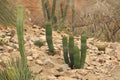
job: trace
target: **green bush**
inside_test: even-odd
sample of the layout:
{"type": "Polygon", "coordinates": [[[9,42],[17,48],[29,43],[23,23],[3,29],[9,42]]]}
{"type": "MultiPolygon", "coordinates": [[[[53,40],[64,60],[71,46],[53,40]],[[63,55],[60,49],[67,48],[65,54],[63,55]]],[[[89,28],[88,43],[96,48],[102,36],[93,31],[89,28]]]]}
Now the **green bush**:
{"type": "Polygon", "coordinates": [[[35,45],[39,47],[43,46],[45,44],[41,41],[39,40],[35,40],[37,41],[34,41],[34,45],[35,45]]]}

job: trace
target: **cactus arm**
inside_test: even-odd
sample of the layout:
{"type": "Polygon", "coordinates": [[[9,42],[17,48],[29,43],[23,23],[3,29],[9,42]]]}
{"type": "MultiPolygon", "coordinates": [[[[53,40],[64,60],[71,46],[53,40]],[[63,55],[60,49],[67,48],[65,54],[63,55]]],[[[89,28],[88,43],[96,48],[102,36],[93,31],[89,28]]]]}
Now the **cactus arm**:
{"type": "Polygon", "coordinates": [[[63,52],[65,63],[69,65],[70,64],[68,56],[68,48],[67,37],[65,36],[64,35],[62,40],[63,48],[63,52]]]}
{"type": "Polygon", "coordinates": [[[80,63],[80,55],[78,46],[74,46],[74,67],[75,69],[79,69],[81,64],[80,63]]]}
{"type": "Polygon", "coordinates": [[[73,68],[74,62],[74,58],[73,53],[74,55],[74,48],[73,50],[74,44],[74,40],[73,36],[69,36],[69,51],[70,63],[71,61],[70,67],[73,68]]]}
{"type": "Polygon", "coordinates": [[[86,57],[86,37],[87,36],[83,35],[81,37],[81,58],[80,62],[81,64],[81,68],[85,67],[84,66],[85,61],[86,57]]]}
{"type": "Polygon", "coordinates": [[[53,0],[52,6],[52,10],[51,15],[53,25],[55,21],[54,22],[55,12],[56,4],[56,0],[53,0]]]}
{"type": "Polygon", "coordinates": [[[46,23],[46,38],[48,46],[50,53],[51,51],[53,56],[54,54],[54,48],[52,38],[52,30],[51,23],[46,23]]]}

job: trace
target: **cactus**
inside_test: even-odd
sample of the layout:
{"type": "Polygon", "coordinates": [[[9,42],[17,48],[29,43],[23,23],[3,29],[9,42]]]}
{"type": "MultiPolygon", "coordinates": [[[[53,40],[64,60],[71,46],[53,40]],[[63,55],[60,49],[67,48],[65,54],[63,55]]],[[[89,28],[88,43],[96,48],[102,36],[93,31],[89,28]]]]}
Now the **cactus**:
{"type": "Polygon", "coordinates": [[[64,36],[62,40],[63,42],[62,41],[63,45],[63,49],[64,55],[63,53],[64,57],[65,63],[69,65],[71,68],[72,69],[76,68],[75,69],[83,68],[84,66],[85,61],[86,57],[86,36],[82,35],[81,38],[81,53],[80,55],[79,48],[76,46],[74,46],[74,40],[73,36],[69,36],[69,43],[67,43],[67,37],[64,36]]]}
{"type": "Polygon", "coordinates": [[[86,37],[87,36],[83,35],[81,37],[81,61],[80,59],[81,67],[79,68],[83,68],[84,66],[85,61],[86,57],[86,37]]]}
{"type": "Polygon", "coordinates": [[[24,41],[23,30],[23,6],[21,5],[19,5],[17,9],[17,30],[18,40],[19,46],[21,57],[23,59],[21,59],[24,65],[22,66],[25,67],[27,63],[27,61],[25,51],[24,45],[24,41]]]}
{"type": "Polygon", "coordinates": [[[74,46],[74,68],[79,69],[81,67],[80,60],[80,55],[78,46],[74,46]]]}
{"type": "Polygon", "coordinates": [[[64,54],[64,59],[66,64],[70,65],[70,63],[68,55],[68,48],[67,37],[65,36],[64,35],[62,40],[63,48],[63,54],[64,52],[63,56],[64,54]]]}
{"type": "Polygon", "coordinates": [[[47,22],[49,23],[46,23],[46,38],[49,50],[52,54],[50,55],[54,55],[54,48],[52,38],[52,28],[51,23],[47,22]]]}
{"type": "Polygon", "coordinates": [[[73,36],[69,36],[69,55],[71,64],[70,67],[72,68],[74,64],[74,47],[73,49],[74,45],[74,40],[73,36]]]}
{"type": "Polygon", "coordinates": [[[52,19],[52,24],[55,24],[56,20],[55,22],[56,19],[54,18],[56,18],[55,13],[56,4],[56,0],[53,0],[52,7],[51,17],[52,19]]]}

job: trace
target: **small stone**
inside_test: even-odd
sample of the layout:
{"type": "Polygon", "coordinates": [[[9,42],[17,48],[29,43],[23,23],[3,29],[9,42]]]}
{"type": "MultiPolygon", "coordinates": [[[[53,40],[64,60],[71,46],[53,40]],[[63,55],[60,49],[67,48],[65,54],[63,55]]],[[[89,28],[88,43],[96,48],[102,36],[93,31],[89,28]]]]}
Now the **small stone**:
{"type": "Polygon", "coordinates": [[[47,77],[47,80],[56,80],[57,78],[55,76],[51,75],[47,77]]]}
{"type": "Polygon", "coordinates": [[[110,48],[106,48],[105,51],[105,53],[111,56],[115,56],[115,50],[114,50],[110,48]]]}
{"type": "Polygon", "coordinates": [[[48,68],[53,68],[54,66],[53,62],[50,60],[48,59],[44,61],[45,66],[48,68]]]}
{"type": "Polygon", "coordinates": [[[78,79],[67,77],[60,77],[57,79],[62,80],[76,80],[78,79]]]}
{"type": "Polygon", "coordinates": [[[60,72],[65,71],[70,69],[70,67],[66,64],[61,66],[56,70],[60,72]]]}
{"type": "Polygon", "coordinates": [[[32,56],[35,60],[36,59],[39,57],[39,53],[33,53],[32,56]]]}
{"type": "Polygon", "coordinates": [[[39,74],[35,76],[35,80],[41,80],[41,75],[39,74]]]}
{"type": "Polygon", "coordinates": [[[29,61],[32,61],[33,59],[33,57],[31,56],[27,56],[27,60],[29,61]]]}
{"type": "Polygon", "coordinates": [[[37,59],[35,62],[36,64],[43,65],[43,62],[41,60],[37,59]]]}
{"type": "Polygon", "coordinates": [[[42,72],[42,70],[43,70],[41,66],[37,65],[32,65],[34,66],[30,67],[30,69],[33,73],[34,74],[40,74],[38,73],[42,72]]]}

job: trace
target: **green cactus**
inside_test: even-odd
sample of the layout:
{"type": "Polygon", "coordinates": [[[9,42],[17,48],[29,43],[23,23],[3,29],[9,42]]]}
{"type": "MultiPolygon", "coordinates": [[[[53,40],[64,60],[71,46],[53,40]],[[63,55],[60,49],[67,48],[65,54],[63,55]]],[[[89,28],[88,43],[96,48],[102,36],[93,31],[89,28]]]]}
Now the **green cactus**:
{"type": "Polygon", "coordinates": [[[51,17],[52,19],[52,23],[53,25],[55,21],[56,23],[55,18],[55,12],[56,4],[56,0],[53,0],[52,7],[51,17]]]}
{"type": "Polygon", "coordinates": [[[63,47],[63,51],[64,59],[66,64],[70,65],[70,63],[68,55],[68,48],[67,37],[65,36],[64,35],[62,41],[63,47]]]}
{"type": "Polygon", "coordinates": [[[23,29],[23,6],[21,5],[20,4],[17,8],[17,30],[18,40],[19,46],[21,57],[23,59],[21,59],[24,65],[23,67],[25,67],[27,63],[26,54],[25,53],[24,42],[23,29]]]}
{"type": "Polygon", "coordinates": [[[73,49],[74,45],[74,40],[73,36],[69,36],[69,55],[71,64],[70,67],[72,68],[74,64],[74,47],[73,49]]]}
{"type": "Polygon", "coordinates": [[[81,61],[80,59],[81,67],[79,68],[83,68],[84,66],[85,61],[86,57],[86,36],[85,35],[81,35],[81,61]]]}
{"type": "Polygon", "coordinates": [[[46,38],[49,50],[51,53],[51,55],[54,55],[54,48],[52,38],[52,28],[51,23],[47,22],[49,23],[46,23],[46,38]]]}
{"type": "Polygon", "coordinates": [[[63,53],[64,57],[65,63],[69,65],[71,68],[72,69],[76,68],[75,69],[83,68],[84,66],[85,61],[86,57],[86,36],[82,35],[81,38],[81,53],[80,55],[79,48],[76,46],[74,46],[74,40],[73,36],[69,36],[69,43],[67,43],[67,37],[64,36],[62,40],[63,42],[62,41],[63,45],[63,51],[64,55],[63,53]]]}
{"type": "Polygon", "coordinates": [[[75,69],[79,69],[81,67],[80,60],[80,55],[78,46],[74,46],[74,67],[75,69]]]}

